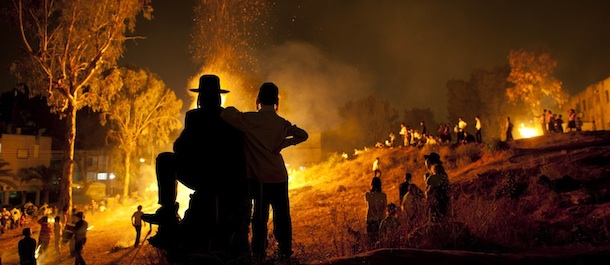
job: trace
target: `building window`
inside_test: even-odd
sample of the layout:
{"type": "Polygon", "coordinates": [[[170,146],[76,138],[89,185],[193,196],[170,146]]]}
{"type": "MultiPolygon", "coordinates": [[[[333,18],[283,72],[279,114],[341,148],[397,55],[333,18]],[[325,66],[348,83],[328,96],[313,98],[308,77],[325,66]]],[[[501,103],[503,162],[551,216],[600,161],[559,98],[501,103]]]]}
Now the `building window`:
{"type": "Polygon", "coordinates": [[[104,168],[106,167],[107,163],[107,158],[109,157],[105,156],[98,156],[99,167],[103,169],[104,168]]]}
{"type": "Polygon", "coordinates": [[[606,103],[609,103],[610,101],[610,97],[609,92],[607,89],[605,92],[606,99],[606,103]]]}
{"type": "Polygon", "coordinates": [[[88,172],[87,171],[86,176],[87,181],[95,181],[96,179],[96,172],[88,172]]]}
{"type": "Polygon", "coordinates": [[[584,100],[582,100],[582,105],[583,111],[586,111],[587,107],[586,109],[586,101],[584,100]]]}
{"type": "Polygon", "coordinates": [[[98,167],[98,157],[96,156],[89,156],[91,157],[87,157],[87,169],[97,169],[98,167]]]}
{"type": "Polygon", "coordinates": [[[97,173],[97,180],[107,180],[108,178],[108,174],[106,173],[97,173]]]}

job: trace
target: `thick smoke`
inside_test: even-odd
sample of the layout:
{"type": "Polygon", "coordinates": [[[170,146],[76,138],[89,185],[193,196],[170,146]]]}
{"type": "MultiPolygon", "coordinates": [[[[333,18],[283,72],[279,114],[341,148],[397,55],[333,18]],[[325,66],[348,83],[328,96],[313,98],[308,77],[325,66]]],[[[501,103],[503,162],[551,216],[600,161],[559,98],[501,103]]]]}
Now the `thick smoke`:
{"type": "Polygon", "coordinates": [[[274,82],[280,89],[280,114],[301,127],[319,131],[323,131],[332,128],[338,124],[341,120],[337,113],[338,107],[343,105],[348,101],[359,98],[373,91],[371,77],[364,71],[354,66],[336,60],[312,45],[298,42],[288,42],[264,53],[261,65],[266,81],[274,82]]]}

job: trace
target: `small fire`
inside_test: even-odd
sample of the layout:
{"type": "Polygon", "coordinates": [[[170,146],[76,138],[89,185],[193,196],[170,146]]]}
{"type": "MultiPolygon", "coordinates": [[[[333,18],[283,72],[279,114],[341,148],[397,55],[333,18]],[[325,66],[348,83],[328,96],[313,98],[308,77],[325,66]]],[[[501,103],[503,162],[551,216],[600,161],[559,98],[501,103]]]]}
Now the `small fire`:
{"type": "Polygon", "coordinates": [[[522,138],[531,138],[539,135],[539,134],[537,130],[532,128],[526,127],[524,123],[521,123],[519,128],[518,130],[522,138]]]}

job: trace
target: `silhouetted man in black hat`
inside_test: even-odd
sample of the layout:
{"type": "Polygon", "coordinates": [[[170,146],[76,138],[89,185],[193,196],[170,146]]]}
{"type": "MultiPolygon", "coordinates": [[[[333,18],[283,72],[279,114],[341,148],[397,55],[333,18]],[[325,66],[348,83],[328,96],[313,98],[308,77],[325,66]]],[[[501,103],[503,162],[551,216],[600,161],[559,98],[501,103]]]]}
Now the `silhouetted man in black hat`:
{"type": "Polygon", "coordinates": [[[222,110],[220,94],[230,92],[220,88],[219,78],[214,75],[204,75],[200,77],[199,87],[190,90],[198,93],[198,108],[188,111],[185,120],[185,127],[178,139],[174,143],[174,153],[168,152],[157,155],[156,166],[160,207],[155,214],[143,214],[142,220],[159,225],[158,233],[148,241],[155,247],[168,250],[185,251],[189,253],[220,253],[224,258],[233,259],[248,255],[248,243],[249,197],[247,185],[243,134],[221,119],[220,114],[222,110]],[[194,191],[183,220],[180,222],[177,213],[178,205],[176,201],[177,189],[177,180],[194,191]]]}

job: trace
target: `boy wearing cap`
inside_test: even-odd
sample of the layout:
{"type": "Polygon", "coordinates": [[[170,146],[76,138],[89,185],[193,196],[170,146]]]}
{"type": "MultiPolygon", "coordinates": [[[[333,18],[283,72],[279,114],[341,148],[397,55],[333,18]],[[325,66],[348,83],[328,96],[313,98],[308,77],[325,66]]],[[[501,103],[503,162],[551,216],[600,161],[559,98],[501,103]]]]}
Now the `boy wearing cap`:
{"type": "Polygon", "coordinates": [[[280,259],[288,260],[293,253],[292,248],[292,231],[288,193],[288,174],[280,151],[284,148],[301,143],[307,139],[308,135],[305,131],[276,114],[279,106],[279,89],[274,83],[264,83],[260,88],[256,102],[257,111],[243,113],[233,107],[228,107],[220,114],[223,119],[245,134],[246,144],[247,169],[251,195],[254,200],[254,212],[252,224],[252,251],[255,259],[260,261],[264,260],[267,246],[267,223],[269,216],[269,207],[273,206],[274,218],[274,233],[279,245],[280,259]]]}

